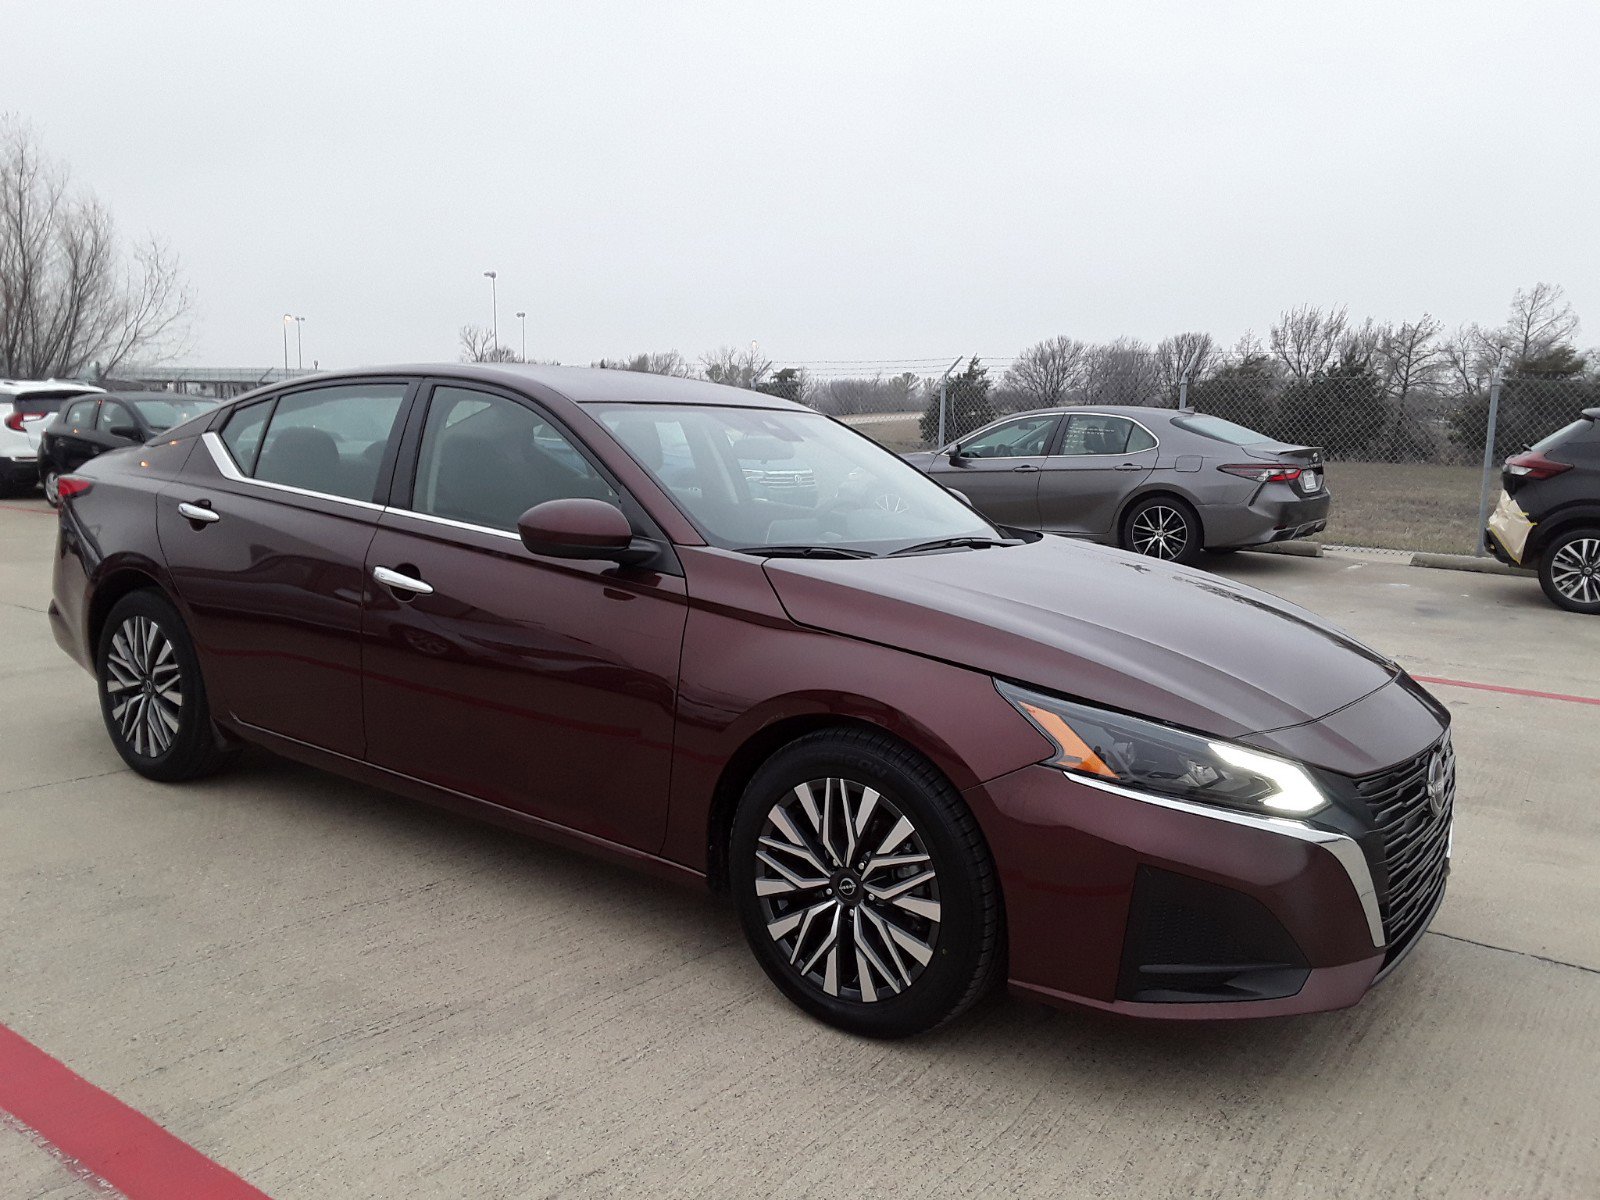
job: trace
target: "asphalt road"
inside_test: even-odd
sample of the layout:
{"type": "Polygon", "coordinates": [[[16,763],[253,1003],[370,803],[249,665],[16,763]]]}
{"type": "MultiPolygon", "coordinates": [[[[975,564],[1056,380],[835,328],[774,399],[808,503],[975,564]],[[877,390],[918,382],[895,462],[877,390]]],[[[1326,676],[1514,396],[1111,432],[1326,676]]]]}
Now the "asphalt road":
{"type": "MultiPolygon", "coordinates": [[[[780,998],[745,951],[732,914],[715,901],[259,754],[225,777],[177,788],[145,783],[122,768],[101,729],[90,679],[55,648],[44,619],[55,524],[40,504],[3,503],[0,519],[0,1022],[278,1200],[336,1197],[749,1196],[1592,1196],[1600,1192],[1600,707],[1564,700],[1439,685],[1456,718],[1460,776],[1455,871],[1440,917],[1404,969],[1353,1010],[1311,1017],[1207,1026],[1134,1023],[1001,998],[936,1036],[891,1045],[856,1040],[809,1021],[780,998]]],[[[1414,569],[1396,562],[1235,555],[1222,569],[1323,612],[1425,676],[1577,696],[1600,697],[1600,621],[1557,613],[1527,580],[1414,569]]],[[[9,1198],[100,1195],[42,1148],[0,1122],[0,1191],[9,1198]]]]}

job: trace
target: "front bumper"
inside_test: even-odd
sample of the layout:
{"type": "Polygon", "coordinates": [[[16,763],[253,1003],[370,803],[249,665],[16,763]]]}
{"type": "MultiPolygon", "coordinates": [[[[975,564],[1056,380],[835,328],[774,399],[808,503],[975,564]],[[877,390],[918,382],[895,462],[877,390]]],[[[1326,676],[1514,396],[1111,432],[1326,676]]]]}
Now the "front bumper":
{"type": "Polygon", "coordinates": [[[1279,494],[1291,485],[1268,485],[1248,504],[1203,505],[1199,510],[1207,546],[1213,548],[1263,545],[1306,537],[1325,529],[1331,506],[1331,494],[1325,490],[1318,496],[1285,498],[1279,494]]]}
{"type": "Polygon", "coordinates": [[[1369,836],[1159,799],[1072,777],[1050,767],[1032,765],[971,790],[967,796],[991,841],[1001,873],[1010,937],[1010,984],[1017,991],[1052,1003],[1084,1005],[1132,1015],[1168,1019],[1227,1019],[1311,1012],[1351,1006],[1416,943],[1421,930],[1387,947],[1369,836]]]}

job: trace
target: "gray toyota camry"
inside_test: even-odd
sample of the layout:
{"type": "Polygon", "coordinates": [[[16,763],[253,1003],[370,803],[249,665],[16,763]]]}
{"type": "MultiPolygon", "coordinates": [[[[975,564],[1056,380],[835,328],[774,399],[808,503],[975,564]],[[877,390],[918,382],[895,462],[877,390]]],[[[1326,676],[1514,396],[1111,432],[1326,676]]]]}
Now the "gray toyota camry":
{"type": "Polygon", "coordinates": [[[990,520],[1009,526],[1086,538],[1166,560],[1191,563],[1205,550],[1222,551],[1306,537],[1325,528],[1331,503],[1320,449],[1284,443],[1230,421],[1193,411],[1129,407],[1045,409],[1006,417],[936,451],[906,454],[907,461],[964,496],[990,520]]]}

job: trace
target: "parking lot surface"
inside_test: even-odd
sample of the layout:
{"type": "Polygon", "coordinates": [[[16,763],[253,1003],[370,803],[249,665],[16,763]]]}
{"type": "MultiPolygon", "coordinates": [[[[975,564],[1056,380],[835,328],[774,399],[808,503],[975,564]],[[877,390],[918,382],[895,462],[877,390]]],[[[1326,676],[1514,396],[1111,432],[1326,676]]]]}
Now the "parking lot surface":
{"type": "MultiPolygon", "coordinates": [[[[175,788],[127,772],[103,734],[91,680],[55,647],[44,618],[56,522],[41,502],[0,503],[0,963],[0,1023],[277,1200],[326,1197],[655,1195],[740,1196],[1595,1196],[1600,1190],[1600,705],[1600,621],[1555,611],[1532,580],[1410,568],[1399,560],[1233,555],[1217,569],[1321,612],[1424,676],[1454,714],[1460,769],[1454,871],[1444,908],[1408,964],[1351,1011],[1309,1017],[1210,1025],[1140,1023],[1001,998],[935,1035],[896,1044],[857,1040],[810,1021],[780,998],[744,947],[732,911],[717,901],[257,753],[222,777],[175,788]]],[[[22,1131],[0,1122],[0,1193],[20,1198],[105,1194],[22,1131]]]]}

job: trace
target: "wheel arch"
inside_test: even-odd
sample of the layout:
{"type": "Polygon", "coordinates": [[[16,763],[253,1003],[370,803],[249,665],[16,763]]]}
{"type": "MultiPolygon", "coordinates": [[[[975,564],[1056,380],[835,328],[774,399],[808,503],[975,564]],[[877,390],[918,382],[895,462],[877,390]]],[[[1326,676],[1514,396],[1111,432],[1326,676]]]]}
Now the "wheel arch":
{"type": "Polygon", "coordinates": [[[1600,531],[1600,505],[1583,500],[1575,504],[1557,509],[1540,520],[1535,526],[1524,561],[1541,557],[1550,543],[1566,533],[1580,528],[1590,528],[1600,531]]]}
{"type": "Polygon", "coordinates": [[[1169,483],[1163,482],[1145,486],[1125,498],[1117,512],[1112,532],[1116,545],[1120,546],[1127,517],[1134,507],[1147,500],[1162,498],[1178,501],[1191,513],[1200,531],[1202,547],[1206,542],[1206,531],[1204,519],[1199,510],[1199,505],[1194,498],[1175,488],[1169,483]]]}
{"type": "Polygon", "coordinates": [[[91,594],[86,621],[86,647],[92,660],[97,661],[100,637],[106,620],[114,606],[128,594],[141,590],[153,590],[176,607],[175,601],[155,574],[142,567],[130,565],[113,569],[97,582],[91,594]]]}

